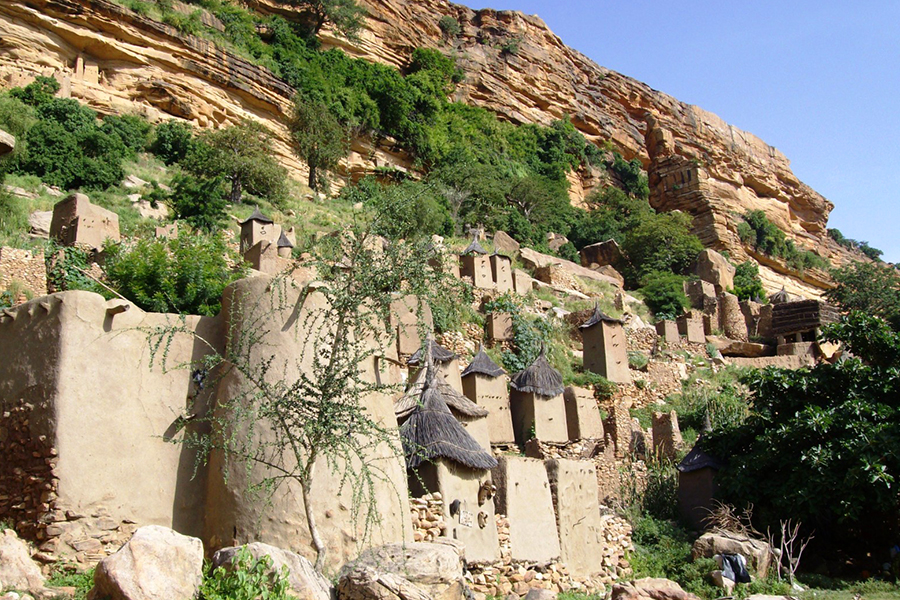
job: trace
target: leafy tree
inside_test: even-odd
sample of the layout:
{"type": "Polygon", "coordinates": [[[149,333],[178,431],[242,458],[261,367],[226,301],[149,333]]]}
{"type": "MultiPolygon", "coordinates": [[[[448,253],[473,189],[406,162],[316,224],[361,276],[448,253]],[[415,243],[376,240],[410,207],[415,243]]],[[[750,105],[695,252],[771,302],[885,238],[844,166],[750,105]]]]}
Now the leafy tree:
{"type": "Polygon", "coordinates": [[[445,15],[439,20],[438,25],[445,37],[454,38],[461,32],[460,24],[456,19],[448,15],[445,15]]]}
{"type": "Polygon", "coordinates": [[[225,219],[226,213],[227,200],[222,191],[222,178],[200,179],[186,175],[178,175],[174,181],[174,188],[168,200],[172,207],[176,219],[184,220],[192,226],[206,232],[211,233],[219,229],[225,219]]]}
{"type": "Polygon", "coordinates": [[[645,200],[649,197],[649,187],[647,177],[644,173],[642,163],[636,158],[626,162],[619,152],[613,152],[613,160],[606,163],[607,168],[615,174],[622,184],[625,191],[633,195],[638,198],[645,200]]]}
{"type": "Polygon", "coordinates": [[[756,262],[748,260],[737,265],[734,278],[734,288],[733,292],[741,300],[761,299],[766,297],[766,293],[759,276],[759,268],[756,262]]]}
{"type": "Polygon", "coordinates": [[[132,246],[115,244],[108,247],[105,268],[111,286],[142,309],[151,312],[168,312],[214,316],[220,311],[223,290],[228,283],[242,276],[245,270],[243,266],[233,269],[232,264],[242,265],[220,235],[205,235],[183,229],[175,239],[141,238],[132,246]]]}
{"type": "Polygon", "coordinates": [[[319,190],[323,181],[320,171],[330,170],[337,166],[338,162],[347,152],[344,129],[325,104],[317,101],[304,99],[299,95],[295,98],[293,115],[289,124],[294,142],[294,150],[299,157],[307,163],[309,169],[308,184],[313,190],[319,190]]]}
{"type": "Polygon", "coordinates": [[[690,232],[691,217],[683,212],[649,215],[637,224],[625,237],[623,248],[631,263],[631,268],[626,270],[625,276],[634,281],[651,272],[655,271],[685,274],[696,257],[703,249],[703,245],[696,236],[690,232]]]}
{"type": "Polygon", "coordinates": [[[365,10],[357,4],[355,0],[287,0],[288,4],[297,8],[302,16],[306,18],[310,24],[312,36],[317,36],[322,28],[326,25],[331,25],[338,33],[350,39],[355,39],[356,35],[364,22],[365,10]]]}
{"type": "Polygon", "coordinates": [[[277,199],[283,192],[287,174],[285,169],[278,164],[271,154],[271,137],[264,125],[251,121],[245,121],[240,124],[220,129],[203,131],[197,138],[197,142],[192,145],[182,165],[187,171],[200,178],[221,177],[230,183],[230,203],[240,203],[244,191],[271,199],[277,199]]]}
{"type": "Polygon", "coordinates": [[[871,246],[865,241],[860,241],[858,244],[859,250],[869,258],[873,260],[880,260],[880,258],[883,254],[882,250],[875,248],[871,246]]]}
{"type": "Polygon", "coordinates": [[[182,161],[189,153],[193,137],[193,132],[190,124],[176,120],[171,120],[160,124],[155,129],[155,136],[150,148],[151,152],[163,160],[167,166],[182,161]]]}
{"type": "Polygon", "coordinates": [[[900,331],[900,274],[895,267],[876,263],[869,263],[860,261],[845,265],[831,272],[837,284],[835,288],[826,292],[826,298],[846,311],[857,310],[873,316],[878,316],[890,323],[895,331],[900,331]]]}
{"type": "Polygon", "coordinates": [[[129,152],[129,156],[133,157],[139,152],[143,151],[147,146],[152,128],[151,124],[143,117],[128,114],[126,115],[112,115],[104,117],[101,130],[108,135],[117,137],[129,152]]]}
{"type": "Polygon", "coordinates": [[[658,319],[666,318],[673,319],[682,314],[690,305],[683,289],[684,277],[670,272],[653,271],[644,276],[640,290],[646,305],[658,319]]]}
{"type": "Polygon", "coordinates": [[[431,185],[410,181],[384,187],[375,182],[373,178],[364,178],[358,185],[349,187],[342,191],[342,196],[354,202],[361,201],[373,208],[381,217],[372,232],[392,240],[403,239],[416,239],[434,234],[451,235],[453,231],[453,224],[446,201],[431,185]]]}
{"type": "MultiPolygon", "coordinates": [[[[333,491],[336,496],[347,490],[353,498],[351,510],[367,534],[379,515],[374,495],[375,485],[384,478],[385,449],[398,458],[400,451],[397,436],[373,418],[365,403],[371,395],[392,390],[364,369],[382,351],[393,293],[400,290],[426,301],[434,294],[442,294],[442,277],[428,267],[427,239],[420,244],[396,242],[376,250],[371,242],[372,229],[382,217],[376,211],[373,222],[362,216],[340,236],[330,236],[313,248],[319,282],[293,291],[290,277],[269,282],[261,297],[236,290],[228,308],[231,314],[240,315],[244,326],[233,329],[223,353],[215,353],[194,368],[203,368],[228,378],[228,397],[217,397],[217,413],[186,433],[185,442],[198,448],[201,462],[213,451],[224,453],[227,465],[237,463],[260,478],[253,483],[268,491],[290,481],[299,486],[306,522],[317,556],[315,567],[321,572],[328,552],[310,497],[311,486],[323,468],[331,471],[340,483],[333,491]],[[303,340],[294,356],[275,356],[267,346],[268,336],[285,334],[303,340]]],[[[149,333],[154,356],[165,361],[165,350],[175,335],[195,333],[177,325],[149,333]]]]}
{"type": "Polygon", "coordinates": [[[856,311],[837,324],[825,328],[824,339],[842,342],[851,356],[834,364],[822,363],[811,369],[790,370],[773,368],[752,371],[743,379],[754,395],[750,415],[742,425],[715,429],[704,441],[704,450],[730,462],[716,477],[725,500],[740,505],[754,504],[762,527],[791,516],[816,529],[817,537],[831,537],[830,551],[855,539],[866,539],[865,550],[895,540],[900,502],[896,487],[900,473],[900,336],[877,318],[856,311]]]}
{"type": "Polygon", "coordinates": [[[23,88],[15,88],[10,91],[10,96],[19,100],[25,104],[34,107],[38,107],[50,101],[60,89],[60,85],[58,81],[51,77],[41,76],[37,76],[34,81],[23,88]]]}

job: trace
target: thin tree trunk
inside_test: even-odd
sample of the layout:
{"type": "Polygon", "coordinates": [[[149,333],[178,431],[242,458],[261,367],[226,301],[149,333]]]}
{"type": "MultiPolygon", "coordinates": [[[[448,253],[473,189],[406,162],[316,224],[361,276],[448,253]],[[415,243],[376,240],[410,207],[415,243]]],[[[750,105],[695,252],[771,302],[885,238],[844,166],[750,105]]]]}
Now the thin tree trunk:
{"type": "Polygon", "coordinates": [[[232,177],[232,184],[230,198],[231,203],[234,204],[240,203],[241,198],[242,194],[242,186],[240,177],[232,177]]]}
{"type": "Polygon", "coordinates": [[[301,482],[302,497],[304,504],[305,514],[313,545],[317,553],[317,555],[314,567],[317,572],[322,573],[326,555],[326,547],[319,533],[310,495],[311,487],[315,471],[315,456],[311,456],[312,462],[305,477],[301,482]]]}
{"type": "Polygon", "coordinates": [[[313,191],[318,191],[317,187],[317,183],[316,166],[312,164],[309,164],[309,168],[308,185],[313,191]]]}

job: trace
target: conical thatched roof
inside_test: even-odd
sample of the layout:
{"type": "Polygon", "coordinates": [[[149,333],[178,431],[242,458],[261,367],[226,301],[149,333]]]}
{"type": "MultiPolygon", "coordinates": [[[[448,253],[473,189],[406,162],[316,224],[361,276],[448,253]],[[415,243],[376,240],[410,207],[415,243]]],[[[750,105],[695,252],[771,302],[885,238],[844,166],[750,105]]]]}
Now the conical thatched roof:
{"type": "Polygon", "coordinates": [[[274,223],[270,218],[261,213],[257,205],[252,214],[245,220],[239,223],[243,225],[252,221],[258,221],[263,223],[272,224],[274,223]]]}
{"type": "Polygon", "coordinates": [[[781,290],[769,297],[770,304],[775,304],[791,302],[794,300],[792,296],[786,292],[784,285],[781,290]]]}
{"type": "MultiPolygon", "coordinates": [[[[488,410],[473,402],[453,388],[440,373],[436,372],[433,378],[432,387],[441,393],[444,403],[455,413],[461,416],[474,418],[488,416],[488,410]]],[[[399,420],[407,417],[419,406],[426,378],[426,369],[422,369],[405,394],[394,404],[395,414],[399,420]]]]}
{"type": "Polygon", "coordinates": [[[516,391],[534,393],[542,396],[553,397],[563,393],[564,388],[561,374],[549,364],[546,358],[543,347],[540,354],[530,366],[513,376],[510,384],[516,391]]]}
{"type": "Polygon", "coordinates": [[[462,373],[462,377],[474,374],[478,374],[485,375],[489,377],[499,377],[506,372],[499,366],[487,355],[482,347],[470,363],[462,373]]]}
{"type": "Polygon", "coordinates": [[[469,246],[460,254],[464,256],[473,253],[484,255],[488,254],[486,250],[481,246],[477,239],[473,239],[469,246]]]}
{"type": "Polygon", "coordinates": [[[287,237],[283,231],[282,231],[277,242],[277,248],[282,248],[284,247],[293,248],[294,246],[287,237]]]}
{"type": "Polygon", "coordinates": [[[407,364],[413,366],[418,365],[422,360],[426,346],[430,346],[430,348],[434,362],[441,364],[445,363],[457,358],[456,354],[433,341],[430,337],[423,346],[419,349],[407,360],[407,364]]]}
{"type": "Polygon", "coordinates": [[[445,395],[441,386],[436,385],[437,375],[429,354],[426,360],[425,376],[419,400],[407,420],[400,428],[400,432],[408,468],[415,468],[426,462],[444,459],[454,461],[469,468],[486,470],[496,467],[498,463],[465,429],[453,415],[444,400],[445,395]]]}
{"type": "Polygon", "coordinates": [[[579,327],[582,329],[586,329],[602,322],[614,323],[619,324],[625,323],[620,319],[616,319],[606,314],[600,310],[598,305],[595,303],[594,311],[588,320],[579,327]]]}

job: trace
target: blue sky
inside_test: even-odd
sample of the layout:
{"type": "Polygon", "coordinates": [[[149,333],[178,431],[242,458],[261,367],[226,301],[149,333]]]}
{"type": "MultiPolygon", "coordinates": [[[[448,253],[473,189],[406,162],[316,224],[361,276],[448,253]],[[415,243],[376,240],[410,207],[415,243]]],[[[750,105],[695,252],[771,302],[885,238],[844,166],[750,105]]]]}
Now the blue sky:
{"type": "Polygon", "coordinates": [[[513,9],[540,16],[563,41],[600,64],[644,82],[658,90],[715,113],[733,125],[750,132],[782,151],[790,160],[795,175],[836,204],[828,225],[884,251],[884,260],[900,263],[900,117],[897,110],[900,97],[900,2],[772,1],[737,2],[620,0],[616,2],[577,0],[486,0],[480,5],[467,1],[473,8],[513,9]]]}

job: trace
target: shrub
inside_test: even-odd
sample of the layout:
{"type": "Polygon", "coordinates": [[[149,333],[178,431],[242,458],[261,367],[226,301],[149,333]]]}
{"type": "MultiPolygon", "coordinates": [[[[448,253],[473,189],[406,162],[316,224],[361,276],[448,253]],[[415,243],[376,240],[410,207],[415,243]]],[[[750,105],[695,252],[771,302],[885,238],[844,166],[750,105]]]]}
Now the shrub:
{"type": "Polygon", "coordinates": [[[657,271],[649,274],[642,279],[643,286],[639,288],[645,303],[657,319],[673,319],[682,314],[689,306],[689,301],[683,290],[684,277],[676,274],[657,271]]]}
{"type": "Polygon", "coordinates": [[[636,158],[626,162],[619,152],[614,152],[612,161],[606,163],[607,169],[613,172],[622,184],[625,191],[633,195],[637,198],[645,200],[649,197],[649,188],[647,176],[644,173],[642,163],[636,158]]]}
{"type": "Polygon", "coordinates": [[[630,368],[642,371],[646,369],[649,363],[649,357],[645,354],[639,351],[628,351],[627,355],[628,359],[628,363],[630,368]]]}
{"type": "Polygon", "coordinates": [[[697,237],[690,232],[691,217],[683,213],[648,214],[636,227],[627,234],[623,248],[631,263],[630,269],[626,269],[627,278],[633,283],[645,275],[655,271],[682,274],[687,273],[696,256],[703,250],[703,246],[697,237]]]}
{"type": "Polygon", "coordinates": [[[150,151],[161,159],[168,165],[182,161],[190,150],[193,136],[191,124],[176,120],[172,120],[159,124],[155,129],[155,137],[150,147],[150,151]]]}
{"type": "Polygon", "coordinates": [[[229,566],[220,566],[213,569],[210,564],[206,565],[200,589],[200,599],[205,600],[286,600],[290,597],[288,593],[289,587],[287,566],[283,566],[281,570],[275,570],[270,557],[253,558],[246,548],[242,547],[229,566]]]}
{"type": "Polygon", "coordinates": [[[51,77],[41,76],[37,76],[34,81],[23,88],[15,88],[9,91],[10,96],[19,100],[25,104],[34,107],[38,107],[52,100],[61,87],[58,81],[51,77]]]}
{"type": "Polygon", "coordinates": [[[788,266],[798,271],[802,271],[809,268],[827,268],[827,261],[814,252],[807,250],[799,250],[792,240],[786,238],[785,234],[773,223],[766,216],[762,210],[753,210],[744,215],[745,222],[752,232],[739,225],[738,232],[744,242],[754,246],[758,251],[771,256],[783,258],[788,266]]]}
{"type": "Polygon", "coordinates": [[[411,181],[384,188],[369,186],[370,194],[367,202],[379,216],[374,233],[392,239],[413,239],[434,234],[443,235],[453,235],[453,224],[445,199],[430,185],[411,181]]]}
{"type": "Polygon", "coordinates": [[[221,236],[201,234],[182,230],[175,239],[141,239],[131,247],[120,244],[109,246],[106,271],[112,287],[147,312],[169,312],[213,316],[220,311],[222,291],[227,284],[243,275],[246,270],[242,263],[234,270],[230,263],[238,261],[221,236]]]}
{"type": "Polygon", "coordinates": [[[175,218],[185,221],[194,227],[210,233],[216,231],[225,220],[227,201],[223,192],[223,183],[221,178],[207,179],[200,179],[187,175],[178,175],[173,182],[173,190],[168,200],[173,210],[175,218]]]}
{"type": "Polygon", "coordinates": [[[873,316],[878,316],[890,323],[895,331],[900,331],[900,279],[900,275],[895,268],[886,265],[862,262],[855,262],[832,271],[832,275],[837,283],[835,288],[826,292],[826,298],[846,311],[857,310],[873,316]]]}
{"type": "Polygon", "coordinates": [[[45,261],[47,269],[48,288],[53,291],[81,290],[95,292],[109,299],[113,295],[87,274],[91,266],[89,252],[81,248],[60,246],[57,242],[51,240],[45,254],[45,261]]]}
{"type": "Polygon", "coordinates": [[[65,587],[74,588],[74,596],[66,596],[74,600],[85,600],[88,594],[93,587],[94,583],[94,568],[79,573],[75,565],[64,564],[60,565],[58,562],[53,568],[50,575],[47,580],[47,586],[51,588],[57,587],[65,587]]]}
{"type": "Polygon", "coordinates": [[[25,200],[8,192],[5,188],[0,187],[0,240],[10,240],[26,233],[28,229],[29,206],[25,200]]]}
{"type": "Polygon", "coordinates": [[[445,15],[439,20],[438,25],[445,36],[451,38],[458,36],[461,31],[459,23],[456,19],[448,15],[445,15]]]}
{"type": "Polygon", "coordinates": [[[150,123],[142,117],[135,115],[112,115],[104,117],[101,128],[104,133],[118,138],[129,152],[131,157],[142,151],[147,147],[152,127],[150,123]]]}
{"type": "Polygon", "coordinates": [[[763,299],[767,296],[759,276],[759,268],[757,263],[753,261],[746,261],[737,265],[734,280],[734,288],[733,292],[740,300],[763,299]]]}

